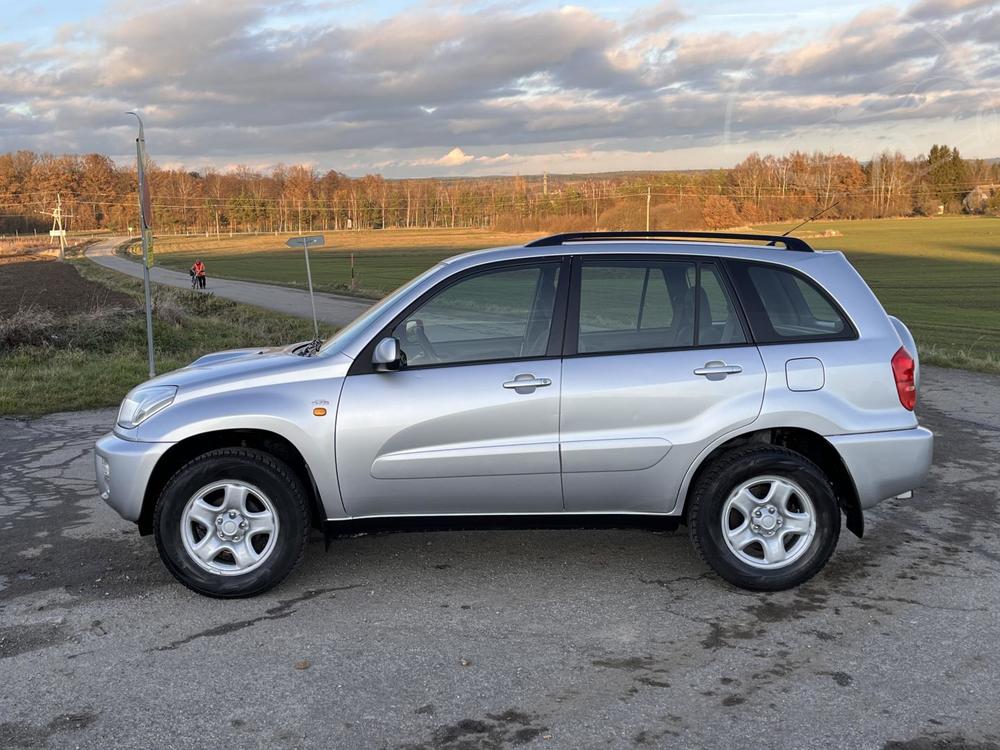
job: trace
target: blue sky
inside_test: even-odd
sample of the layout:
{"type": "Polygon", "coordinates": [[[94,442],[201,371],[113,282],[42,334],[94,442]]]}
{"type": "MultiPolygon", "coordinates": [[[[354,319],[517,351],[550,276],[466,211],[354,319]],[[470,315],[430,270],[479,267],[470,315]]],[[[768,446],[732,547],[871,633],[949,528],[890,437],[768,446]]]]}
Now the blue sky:
{"type": "MultiPolygon", "coordinates": [[[[676,5],[692,17],[684,23],[688,29],[703,31],[731,29],[736,23],[744,31],[764,30],[784,26],[790,18],[806,26],[846,20],[873,4],[862,2],[838,2],[818,3],[769,0],[754,3],[751,10],[744,0],[718,0],[710,3],[682,2],[676,5]]],[[[9,41],[29,40],[43,44],[53,37],[62,26],[96,18],[116,5],[105,0],[42,0],[34,2],[8,1],[5,16],[9,22],[0,27],[0,40],[9,41]]],[[[286,27],[306,23],[348,22],[376,18],[388,18],[408,8],[420,7],[420,3],[374,0],[370,2],[303,2],[277,15],[273,24],[286,27]]],[[[574,3],[610,18],[623,17],[646,4],[632,1],[597,3],[574,3]]],[[[554,7],[547,3],[525,2],[515,6],[525,10],[554,7]]],[[[489,3],[466,3],[467,7],[489,7],[489,3]]],[[[906,3],[882,3],[903,8],[906,3]]]]}
{"type": "Polygon", "coordinates": [[[957,144],[967,156],[999,157],[1000,11],[993,0],[920,0],[891,3],[735,2],[520,3],[285,0],[15,1],[8,0],[0,33],[0,151],[22,148],[59,153],[99,151],[127,160],[132,136],[123,110],[137,108],[146,116],[148,147],[158,162],[198,169],[299,162],[355,174],[378,172],[393,176],[594,171],[627,169],[730,166],[752,151],[838,150],[864,159],[885,148],[916,156],[936,141],[957,144]]]}

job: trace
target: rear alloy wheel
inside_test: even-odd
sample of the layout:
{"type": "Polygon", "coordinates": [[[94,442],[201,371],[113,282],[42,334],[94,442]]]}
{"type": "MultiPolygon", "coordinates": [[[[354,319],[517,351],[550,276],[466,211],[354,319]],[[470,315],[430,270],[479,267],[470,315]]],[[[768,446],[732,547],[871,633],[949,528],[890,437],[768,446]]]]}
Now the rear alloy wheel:
{"type": "Polygon", "coordinates": [[[689,523],[692,540],[704,560],[721,576],[735,585],[752,590],[780,590],[795,586],[814,576],[826,563],[836,546],[840,529],[840,511],[830,482],[818,467],[802,455],[780,447],[766,445],[738,449],[722,455],[705,470],[694,488],[689,509],[689,523]]]}
{"type": "Polygon", "coordinates": [[[729,549],[737,558],[751,566],[767,570],[779,569],[793,563],[806,552],[816,532],[815,509],[809,495],[798,485],[789,479],[777,476],[759,476],[746,481],[733,490],[723,507],[721,517],[724,538],[729,549]]]}
{"type": "Polygon", "coordinates": [[[184,465],[166,484],[157,502],[153,524],[158,551],[170,572],[185,585],[201,594],[224,598],[252,596],[263,592],[280,583],[302,560],[309,531],[308,506],[304,489],[297,475],[284,463],[270,454],[247,448],[223,448],[201,455],[184,465]]]}

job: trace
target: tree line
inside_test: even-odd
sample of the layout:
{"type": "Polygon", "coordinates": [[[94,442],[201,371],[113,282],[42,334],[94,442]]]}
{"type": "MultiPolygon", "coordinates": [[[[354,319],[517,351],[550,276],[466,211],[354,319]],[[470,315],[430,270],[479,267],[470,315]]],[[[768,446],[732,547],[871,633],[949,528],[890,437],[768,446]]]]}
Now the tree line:
{"type": "MultiPolygon", "coordinates": [[[[334,170],[321,173],[305,165],[279,165],[265,173],[242,166],[231,171],[167,169],[149,165],[154,231],[159,234],[187,233],[280,232],[356,229],[458,227],[518,231],[559,231],[601,229],[716,228],[797,219],[834,205],[824,217],[855,219],[966,212],[1000,213],[1000,164],[962,158],[957,148],[935,144],[927,154],[911,159],[898,152],[881,152],[866,163],[842,154],[795,152],[781,156],[753,154],[729,169],[583,175],[553,175],[468,178],[387,179],[375,174],[354,179],[334,170]]],[[[123,232],[138,224],[135,166],[122,166],[100,154],[58,156],[20,151],[0,155],[0,234],[47,233],[58,195],[69,231],[108,230],[123,232]]]]}

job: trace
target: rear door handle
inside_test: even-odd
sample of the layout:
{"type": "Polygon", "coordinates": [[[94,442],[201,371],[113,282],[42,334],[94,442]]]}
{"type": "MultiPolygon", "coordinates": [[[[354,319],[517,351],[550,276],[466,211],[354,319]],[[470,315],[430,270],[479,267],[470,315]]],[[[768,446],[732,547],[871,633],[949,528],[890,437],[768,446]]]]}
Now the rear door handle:
{"type": "Polygon", "coordinates": [[[516,376],[513,380],[502,383],[504,389],[512,389],[519,393],[531,393],[535,388],[551,386],[552,381],[548,378],[537,378],[530,374],[521,374],[516,376]]]}
{"type": "Polygon", "coordinates": [[[692,372],[696,375],[712,378],[714,375],[717,378],[729,375],[738,374],[742,372],[742,367],[738,365],[729,365],[720,361],[713,361],[705,364],[705,367],[697,368],[692,372]]]}

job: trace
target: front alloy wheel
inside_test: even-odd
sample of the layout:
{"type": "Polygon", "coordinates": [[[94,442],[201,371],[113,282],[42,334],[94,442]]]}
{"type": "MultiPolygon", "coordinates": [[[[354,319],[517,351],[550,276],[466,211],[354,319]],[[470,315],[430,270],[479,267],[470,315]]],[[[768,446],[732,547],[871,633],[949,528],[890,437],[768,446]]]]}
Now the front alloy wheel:
{"type": "Polygon", "coordinates": [[[185,550],[194,562],[207,572],[222,575],[239,575],[251,572],[264,563],[276,547],[279,531],[279,521],[273,503],[261,490],[248,483],[236,479],[213,483],[197,491],[186,504],[181,519],[181,537],[185,550]]]}
{"type": "Polygon", "coordinates": [[[234,447],[214,450],[197,457],[181,467],[167,483],[160,495],[154,512],[153,527],[158,551],[167,568],[182,583],[201,594],[224,598],[254,596],[278,584],[297,566],[303,557],[310,526],[306,494],[299,476],[283,461],[265,452],[249,448],[234,447]]]}

